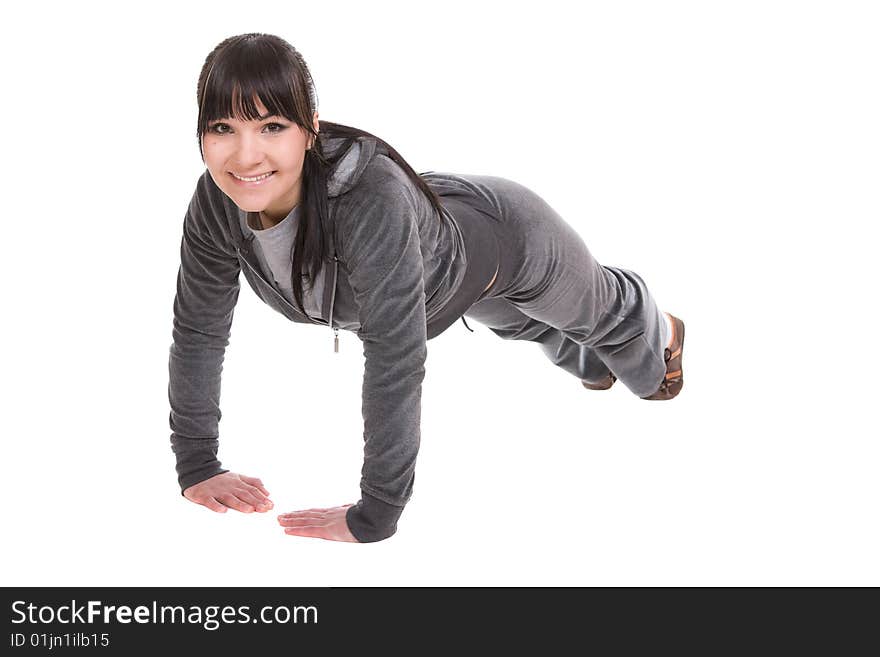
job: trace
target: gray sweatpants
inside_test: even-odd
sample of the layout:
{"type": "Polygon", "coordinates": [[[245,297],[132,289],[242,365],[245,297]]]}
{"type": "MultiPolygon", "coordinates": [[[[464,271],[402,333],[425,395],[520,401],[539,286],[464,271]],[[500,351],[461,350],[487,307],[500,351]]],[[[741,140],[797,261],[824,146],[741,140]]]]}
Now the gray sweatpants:
{"type": "Polygon", "coordinates": [[[496,281],[465,313],[465,318],[476,320],[504,339],[535,341],[553,363],[580,379],[595,383],[606,377],[610,370],[633,394],[643,397],[655,393],[666,373],[663,338],[665,321],[641,277],[630,270],[601,265],[595,260],[580,236],[545,200],[523,185],[508,179],[492,176],[464,175],[485,194],[499,214],[491,221],[499,244],[499,268],[496,281]]]}

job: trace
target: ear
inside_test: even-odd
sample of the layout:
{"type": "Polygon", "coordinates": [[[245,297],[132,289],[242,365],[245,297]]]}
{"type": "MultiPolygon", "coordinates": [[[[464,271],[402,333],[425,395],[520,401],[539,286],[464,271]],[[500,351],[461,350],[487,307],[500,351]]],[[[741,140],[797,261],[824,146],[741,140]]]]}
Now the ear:
{"type": "MultiPolygon", "coordinates": [[[[318,112],[316,111],[313,117],[313,127],[316,133],[319,132],[318,112]]],[[[315,142],[316,138],[313,137],[310,141],[309,145],[307,151],[314,147],[315,142]]]]}

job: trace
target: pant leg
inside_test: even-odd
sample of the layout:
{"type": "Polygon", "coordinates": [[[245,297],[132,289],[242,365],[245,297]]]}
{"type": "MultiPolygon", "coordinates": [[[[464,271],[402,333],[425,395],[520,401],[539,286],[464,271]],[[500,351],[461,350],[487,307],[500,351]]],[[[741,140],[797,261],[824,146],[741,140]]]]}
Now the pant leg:
{"type": "Polygon", "coordinates": [[[581,237],[545,200],[522,184],[500,177],[467,175],[468,179],[494,204],[500,215],[494,225],[501,249],[498,278],[489,291],[465,313],[508,339],[525,339],[538,342],[552,362],[574,375],[592,382],[600,380],[609,369],[633,393],[641,397],[655,393],[666,372],[662,339],[662,316],[643,279],[634,272],[623,268],[599,265],[581,237]]]}
{"type": "Polygon", "coordinates": [[[466,317],[482,323],[497,335],[506,340],[526,340],[538,343],[547,357],[556,365],[580,379],[593,383],[597,383],[605,378],[610,370],[592,348],[577,343],[570,339],[561,331],[540,321],[527,316],[503,297],[487,298],[477,302],[466,311],[466,317]]]}

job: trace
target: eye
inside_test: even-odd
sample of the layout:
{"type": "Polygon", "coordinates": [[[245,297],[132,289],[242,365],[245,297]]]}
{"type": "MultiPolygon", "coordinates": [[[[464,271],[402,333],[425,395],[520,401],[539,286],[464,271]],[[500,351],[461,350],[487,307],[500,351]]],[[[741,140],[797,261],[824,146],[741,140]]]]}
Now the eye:
{"type": "MultiPolygon", "coordinates": [[[[225,134],[229,134],[228,128],[229,128],[228,124],[222,122],[218,122],[208,126],[208,131],[213,133],[222,135],[225,134]],[[223,130],[219,129],[223,127],[223,130]]],[[[287,126],[273,122],[265,125],[264,128],[269,134],[277,134],[287,129],[287,126]],[[276,129],[269,129],[274,128],[276,129]]]]}

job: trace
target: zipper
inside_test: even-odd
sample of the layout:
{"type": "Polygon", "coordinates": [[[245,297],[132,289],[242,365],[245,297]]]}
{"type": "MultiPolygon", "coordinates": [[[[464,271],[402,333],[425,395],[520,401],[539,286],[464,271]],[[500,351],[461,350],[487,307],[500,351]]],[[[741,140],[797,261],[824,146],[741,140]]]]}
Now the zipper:
{"type": "MultiPolygon", "coordinates": [[[[247,259],[240,246],[236,248],[238,254],[258,280],[261,280],[287,308],[291,309],[297,315],[304,316],[313,323],[325,326],[330,326],[334,332],[334,353],[339,353],[339,339],[338,335],[339,329],[332,326],[332,313],[333,303],[335,299],[336,279],[336,270],[334,267],[334,272],[330,306],[330,323],[318,320],[305,313],[300,311],[294,306],[272,285],[264,277],[247,259]]],[[[338,261],[338,257],[334,256],[334,261],[338,261]]]]}
{"type": "Polygon", "coordinates": [[[337,283],[338,259],[334,252],[334,271],[331,292],[329,315],[329,326],[334,330],[334,353],[339,353],[339,347],[338,328],[332,326],[333,314],[333,308],[337,283]]]}
{"type": "Polygon", "coordinates": [[[237,246],[237,251],[254,275],[266,285],[285,306],[289,308],[298,315],[304,316],[313,323],[327,326],[327,323],[313,318],[306,313],[302,312],[294,306],[272,285],[266,280],[263,276],[248,260],[243,254],[241,248],[237,246]]]}

